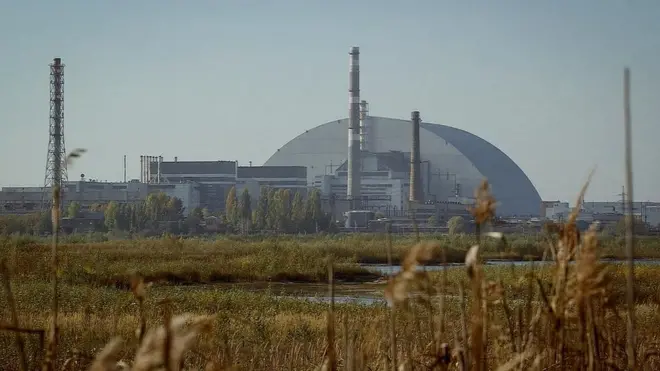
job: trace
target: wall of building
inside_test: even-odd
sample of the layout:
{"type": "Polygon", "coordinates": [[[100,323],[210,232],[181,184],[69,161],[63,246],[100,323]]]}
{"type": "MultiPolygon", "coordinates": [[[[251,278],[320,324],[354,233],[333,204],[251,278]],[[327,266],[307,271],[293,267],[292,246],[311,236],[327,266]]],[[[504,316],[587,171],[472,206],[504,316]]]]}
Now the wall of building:
{"type": "Polygon", "coordinates": [[[660,228],[660,206],[650,206],[647,208],[646,217],[646,221],[651,227],[656,228],[660,228]]]}

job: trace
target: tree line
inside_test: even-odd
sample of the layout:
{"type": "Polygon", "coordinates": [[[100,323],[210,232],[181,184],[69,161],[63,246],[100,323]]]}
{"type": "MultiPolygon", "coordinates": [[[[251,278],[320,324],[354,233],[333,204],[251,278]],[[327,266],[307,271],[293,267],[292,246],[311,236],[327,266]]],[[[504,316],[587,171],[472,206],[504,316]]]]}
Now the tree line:
{"type": "Polygon", "coordinates": [[[335,229],[329,214],[323,212],[320,191],[316,189],[312,189],[305,199],[299,191],[292,195],[290,189],[276,189],[262,186],[256,208],[252,211],[252,198],[247,188],[244,188],[240,195],[237,195],[236,188],[232,187],[228,194],[225,205],[224,223],[231,232],[247,234],[251,232],[270,231],[281,233],[313,233],[330,229],[335,229]]]}
{"type": "MultiPolygon", "coordinates": [[[[334,229],[330,215],[322,211],[320,191],[313,188],[305,198],[299,191],[292,195],[291,190],[262,187],[256,206],[253,211],[252,197],[246,187],[238,196],[235,186],[227,194],[224,212],[211,213],[207,209],[195,208],[184,218],[184,209],[182,201],[175,197],[171,197],[162,192],[150,194],[144,201],[131,203],[121,203],[114,201],[103,204],[94,204],[89,207],[89,212],[102,214],[100,221],[95,227],[96,231],[118,231],[134,233],[149,233],[197,234],[211,232],[248,234],[269,231],[280,233],[312,233],[334,229]]],[[[30,234],[37,235],[52,233],[51,212],[47,211],[32,214],[0,216],[0,234],[30,234]]],[[[73,218],[86,217],[79,202],[74,201],[69,203],[63,213],[64,217],[73,218]]]]}

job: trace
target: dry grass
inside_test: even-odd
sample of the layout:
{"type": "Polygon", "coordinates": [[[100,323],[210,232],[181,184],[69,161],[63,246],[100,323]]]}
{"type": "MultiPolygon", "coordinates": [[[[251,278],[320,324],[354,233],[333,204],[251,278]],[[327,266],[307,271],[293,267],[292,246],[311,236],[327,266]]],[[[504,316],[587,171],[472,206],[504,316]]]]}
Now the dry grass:
{"type": "MultiPolygon", "coordinates": [[[[145,282],[145,275],[127,273],[134,268],[151,273],[183,266],[209,272],[212,266],[226,264],[228,274],[248,280],[270,277],[255,274],[271,258],[283,272],[297,269],[327,276],[327,255],[333,256],[332,270],[358,269],[355,256],[335,253],[349,248],[295,247],[273,242],[235,244],[234,250],[212,243],[194,248],[179,240],[166,242],[160,251],[157,242],[137,248],[132,241],[92,245],[62,245],[60,250],[57,352],[44,347],[38,336],[53,323],[46,309],[52,300],[47,273],[48,255],[38,245],[7,248],[7,260],[14,265],[12,282],[4,281],[8,300],[1,306],[8,321],[4,329],[31,329],[35,332],[0,335],[0,357],[18,369],[25,363],[32,369],[42,362],[53,369],[133,370],[152,369],[245,369],[256,370],[313,368],[357,370],[370,369],[471,369],[623,369],[627,368],[625,306],[625,266],[599,262],[600,243],[593,229],[580,237],[571,218],[567,224],[555,227],[556,237],[545,245],[546,255],[554,261],[553,265],[497,267],[483,265],[483,250],[507,248],[498,234],[484,232],[464,255],[465,266],[432,273],[419,269],[430,262],[446,262],[449,250],[442,241],[423,241],[405,250],[387,241],[380,247],[392,261],[396,251],[403,254],[401,271],[382,287],[389,304],[369,306],[314,303],[237,290],[222,290],[215,286],[175,286],[156,281],[153,286],[145,282]],[[99,278],[120,276],[126,287],[99,278]]],[[[660,267],[637,267],[635,284],[638,366],[653,370],[658,365],[658,332],[653,326],[660,318],[655,282],[660,267]]],[[[474,213],[489,213],[492,207],[475,208],[474,213]]],[[[480,196],[489,198],[485,185],[480,196]]],[[[334,295],[334,284],[330,284],[330,296],[334,295]]]]}
{"type": "MultiPolygon", "coordinates": [[[[243,251],[233,243],[230,250],[207,244],[190,257],[185,240],[170,239],[164,247],[157,243],[137,251],[121,244],[60,246],[55,233],[49,257],[41,246],[14,245],[5,251],[14,267],[13,273],[3,260],[2,273],[6,300],[2,307],[10,321],[1,324],[0,353],[5,369],[88,370],[253,370],[295,369],[348,370],[553,370],[660,369],[660,334],[654,326],[660,320],[659,301],[654,287],[660,268],[634,269],[631,222],[627,234],[627,267],[601,263],[603,248],[594,228],[581,235],[575,226],[576,209],[565,224],[550,227],[555,237],[535,247],[553,263],[542,268],[485,267],[482,262],[489,247],[504,257],[510,249],[501,235],[486,231],[497,205],[485,181],[476,193],[477,201],[472,211],[478,224],[476,237],[468,248],[449,247],[441,241],[417,242],[405,251],[400,272],[389,278],[384,290],[387,305],[336,305],[334,280],[343,272],[350,278],[369,274],[356,265],[359,260],[357,251],[320,246],[315,250],[268,241],[243,251]],[[192,275],[186,282],[213,282],[217,276],[246,280],[272,280],[282,273],[318,282],[327,271],[330,305],[231,290],[220,291],[214,286],[186,287],[157,284],[166,276],[192,275]],[[419,268],[432,261],[446,262],[460,251],[466,266],[431,274],[419,268]],[[131,267],[143,273],[126,272],[131,267]]],[[[386,243],[373,242],[391,263],[395,254],[389,235],[386,243]]],[[[57,192],[54,192],[54,225],[59,221],[57,192]]],[[[578,206],[584,196],[586,184],[578,198],[578,206]]],[[[628,165],[628,187],[632,184],[628,165]]]]}

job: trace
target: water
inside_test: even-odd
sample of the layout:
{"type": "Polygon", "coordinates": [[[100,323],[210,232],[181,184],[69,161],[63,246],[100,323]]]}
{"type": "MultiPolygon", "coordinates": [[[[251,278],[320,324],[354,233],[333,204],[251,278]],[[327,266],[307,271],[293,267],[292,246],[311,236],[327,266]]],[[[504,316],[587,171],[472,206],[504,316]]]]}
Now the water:
{"type": "MultiPolygon", "coordinates": [[[[230,284],[216,284],[249,291],[271,293],[277,298],[296,299],[319,303],[329,303],[328,286],[323,283],[234,283],[230,284]]],[[[384,296],[385,279],[371,283],[339,283],[335,285],[335,294],[334,299],[336,304],[381,305],[387,305],[384,296]]],[[[363,264],[362,267],[386,275],[399,273],[401,266],[390,266],[386,264],[363,264]]],[[[511,265],[519,266],[528,265],[528,261],[491,260],[484,263],[488,266],[511,265]]],[[[642,265],[660,265],[660,259],[638,259],[635,264],[642,265]]],[[[443,265],[431,265],[423,267],[428,271],[439,271],[443,269],[443,265]]],[[[462,268],[465,264],[459,263],[447,264],[448,269],[462,268]]],[[[601,262],[616,264],[623,264],[626,262],[619,260],[609,260],[605,259],[601,262]]],[[[534,261],[535,266],[553,263],[548,261],[534,261]]]]}
{"type": "MultiPolygon", "coordinates": [[[[402,267],[398,265],[390,266],[386,264],[362,264],[361,267],[385,275],[398,274],[402,267]]],[[[489,260],[484,263],[487,266],[511,266],[509,265],[519,266],[530,265],[529,261],[490,260],[489,260]]],[[[660,259],[637,259],[635,262],[636,265],[660,265],[660,259]]],[[[427,271],[441,271],[444,267],[441,265],[427,265],[422,267],[418,267],[419,270],[424,269],[427,271]]],[[[624,260],[602,259],[600,262],[612,264],[625,264],[624,260]]],[[[464,263],[448,263],[446,268],[451,269],[459,267],[463,267],[464,263]]],[[[551,264],[553,261],[534,261],[535,266],[551,264]]]]}

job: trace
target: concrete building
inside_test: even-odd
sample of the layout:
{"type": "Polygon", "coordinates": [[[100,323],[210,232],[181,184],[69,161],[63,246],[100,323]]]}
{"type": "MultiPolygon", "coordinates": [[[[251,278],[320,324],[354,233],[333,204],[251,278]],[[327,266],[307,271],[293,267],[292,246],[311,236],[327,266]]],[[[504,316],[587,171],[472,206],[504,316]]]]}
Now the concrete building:
{"type": "MultiPolygon", "coordinates": [[[[88,211],[92,205],[112,202],[123,203],[133,203],[145,200],[148,194],[161,191],[169,196],[178,198],[182,200],[185,214],[199,205],[199,196],[198,187],[195,183],[167,184],[147,184],[136,181],[125,182],[102,182],[87,180],[65,182],[63,190],[63,206],[65,210],[72,201],[81,204],[81,211],[88,211]]],[[[1,213],[8,214],[19,214],[35,212],[40,210],[42,198],[44,194],[50,195],[50,189],[46,189],[46,194],[43,187],[4,187],[0,192],[1,213]]]]}
{"type": "MultiPolygon", "coordinates": [[[[505,154],[487,141],[465,131],[448,126],[421,122],[420,127],[420,164],[423,201],[445,202],[452,197],[472,197],[480,182],[486,177],[490,183],[494,194],[500,203],[498,215],[536,216],[540,214],[541,199],[535,187],[521,169],[505,154]]],[[[362,150],[361,168],[368,172],[366,176],[362,171],[359,194],[388,193],[381,189],[392,187],[390,195],[395,206],[399,207],[406,196],[404,176],[399,176],[403,169],[411,165],[404,162],[410,158],[412,137],[411,121],[399,119],[370,116],[365,116],[363,122],[368,129],[368,146],[362,150]],[[393,153],[403,153],[404,159],[402,165],[383,166],[383,156],[394,156],[393,153]],[[378,174],[368,174],[374,168],[378,174]],[[402,191],[398,197],[395,189],[402,191]]],[[[326,192],[336,193],[338,199],[347,192],[341,189],[345,181],[342,171],[337,172],[337,167],[346,167],[348,134],[348,119],[342,119],[326,123],[306,131],[284,145],[266,161],[265,166],[306,166],[308,183],[317,185],[326,192]]]]}
{"type": "Polygon", "coordinates": [[[646,222],[653,228],[655,228],[660,229],[660,206],[654,205],[652,205],[647,207],[646,211],[646,222]]]}
{"type": "Polygon", "coordinates": [[[162,161],[150,163],[150,172],[151,176],[149,180],[150,184],[167,184],[196,183],[199,194],[199,202],[198,204],[212,212],[220,211],[224,210],[225,206],[226,197],[229,191],[236,183],[236,161],[177,161],[167,162],[162,161]]]}
{"type": "MultiPolygon", "coordinates": [[[[198,199],[191,198],[196,204],[213,212],[224,211],[227,196],[230,189],[235,186],[239,195],[245,187],[247,188],[255,205],[258,200],[261,187],[268,187],[277,189],[284,188],[289,189],[294,193],[299,191],[306,196],[307,184],[307,168],[300,166],[238,166],[236,161],[177,161],[170,162],[159,161],[150,163],[150,184],[156,184],[166,189],[165,185],[188,183],[194,183],[199,195],[198,199]]],[[[189,198],[194,195],[184,195],[189,198]]]]}

